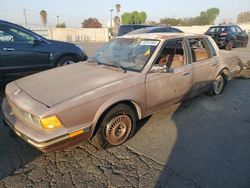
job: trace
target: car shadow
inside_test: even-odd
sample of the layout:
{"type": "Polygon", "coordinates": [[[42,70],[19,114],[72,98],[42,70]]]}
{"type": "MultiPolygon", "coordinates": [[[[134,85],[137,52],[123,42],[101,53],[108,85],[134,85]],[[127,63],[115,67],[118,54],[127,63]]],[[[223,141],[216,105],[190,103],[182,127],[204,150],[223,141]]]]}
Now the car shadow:
{"type": "MultiPolygon", "coordinates": [[[[32,161],[41,155],[41,152],[40,152],[31,146],[20,139],[15,137],[15,134],[11,132],[10,128],[8,126],[4,126],[3,119],[2,115],[0,115],[0,180],[1,180],[10,175],[13,175],[14,172],[19,169],[30,163],[32,161]]],[[[0,85],[0,103],[1,103],[4,96],[4,86],[0,85]]]]}
{"type": "Polygon", "coordinates": [[[244,88],[250,88],[250,83],[240,79],[230,81],[225,90],[221,95],[210,97],[205,95],[201,95],[184,102],[174,111],[172,116],[170,117],[176,130],[176,138],[169,154],[165,161],[165,165],[155,187],[225,187],[229,188],[238,187],[248,187],[250,184],[250,167],[249,163],[250,153],[249,147],[250,137],[250,127],[249,108],[250,104],[248,91],[244,88]]]}

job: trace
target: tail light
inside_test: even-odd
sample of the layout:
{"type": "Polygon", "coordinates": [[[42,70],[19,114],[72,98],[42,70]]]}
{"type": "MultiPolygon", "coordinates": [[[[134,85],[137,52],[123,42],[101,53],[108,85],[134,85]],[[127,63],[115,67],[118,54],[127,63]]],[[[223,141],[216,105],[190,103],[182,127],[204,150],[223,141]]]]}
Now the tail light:
{"type": "Polygon", "coordinates": [[[227,32],[223,32],[219,35],[222,36],[227,36],[228,33],[227,32]]]}

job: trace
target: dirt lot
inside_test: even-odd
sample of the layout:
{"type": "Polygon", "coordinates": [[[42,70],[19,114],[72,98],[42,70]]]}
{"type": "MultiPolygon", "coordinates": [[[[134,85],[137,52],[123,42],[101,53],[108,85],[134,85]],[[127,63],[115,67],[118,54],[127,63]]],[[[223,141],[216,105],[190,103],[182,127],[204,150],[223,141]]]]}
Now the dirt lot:
{"type": "MultiPolygon", "coordinates": [[[[99,151],[89,143],[84,143],[77,147],[49,154],[43,154],[19,139],[10,137],[9,128],[0,123],[0,187],[117,187],[175,187],[179,188],[186,187],[214,187],[240,188],[250,187],[250,115],[250,70],[243,72],[239,78],[229,82],[222,95],[212,97],[201,95],[183,103],[161,111],[151,117],[141,121],[137,134],[128,142],[121,146],[104,151],[99,151]]],[[[233,51],[239,54],[245,62],[250,60],[250,47],[234,49],[233,51]]],[[[82,44],[88,54],[92,54],[101,44],[82,44]]],[[[2,99],[4,94],[2,89],[0,93],[2,99]]]]}

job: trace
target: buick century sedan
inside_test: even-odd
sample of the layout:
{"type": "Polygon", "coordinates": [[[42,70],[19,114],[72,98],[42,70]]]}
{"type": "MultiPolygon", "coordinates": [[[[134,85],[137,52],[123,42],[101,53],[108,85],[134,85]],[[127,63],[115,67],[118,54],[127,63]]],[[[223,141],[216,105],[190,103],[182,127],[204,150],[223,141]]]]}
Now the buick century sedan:
{"type": "Polygon", "coordinates": [[[137,121],[150,115],[162,108],[177,103],[206,91],[209,95],[217,95],[221,93],[228,80],[232,78],[240,72],[242,68],[240,59],[237,55],[220,51],[211,37],[203,35],[197,35],[178,33],[150,33],[146,34],[129,35],[116,38],[99,49],[93,57],[84,62],[53,69],[22,78],[8,84],[5,91],[6,97],[3,101],[2,106],[5,122],[13,129],[15,133],[27,142],[42,151],[47,152],[58,150],[80,142],[84,140],[91,140],[96,146],[106,148],[122,144],[134,135],[137,121]]]}

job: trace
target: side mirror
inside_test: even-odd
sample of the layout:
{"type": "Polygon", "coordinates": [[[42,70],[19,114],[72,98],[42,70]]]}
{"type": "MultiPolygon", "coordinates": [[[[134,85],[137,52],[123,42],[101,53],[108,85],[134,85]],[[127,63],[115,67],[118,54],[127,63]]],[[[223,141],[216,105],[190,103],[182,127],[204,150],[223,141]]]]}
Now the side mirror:
{"type": "Polygon", "coordinates": [[[33,41],[34,46],[35,45],[40,45],[38,44],[42,43],[42,39],[38,37],[36,37],[33,41]]]}

